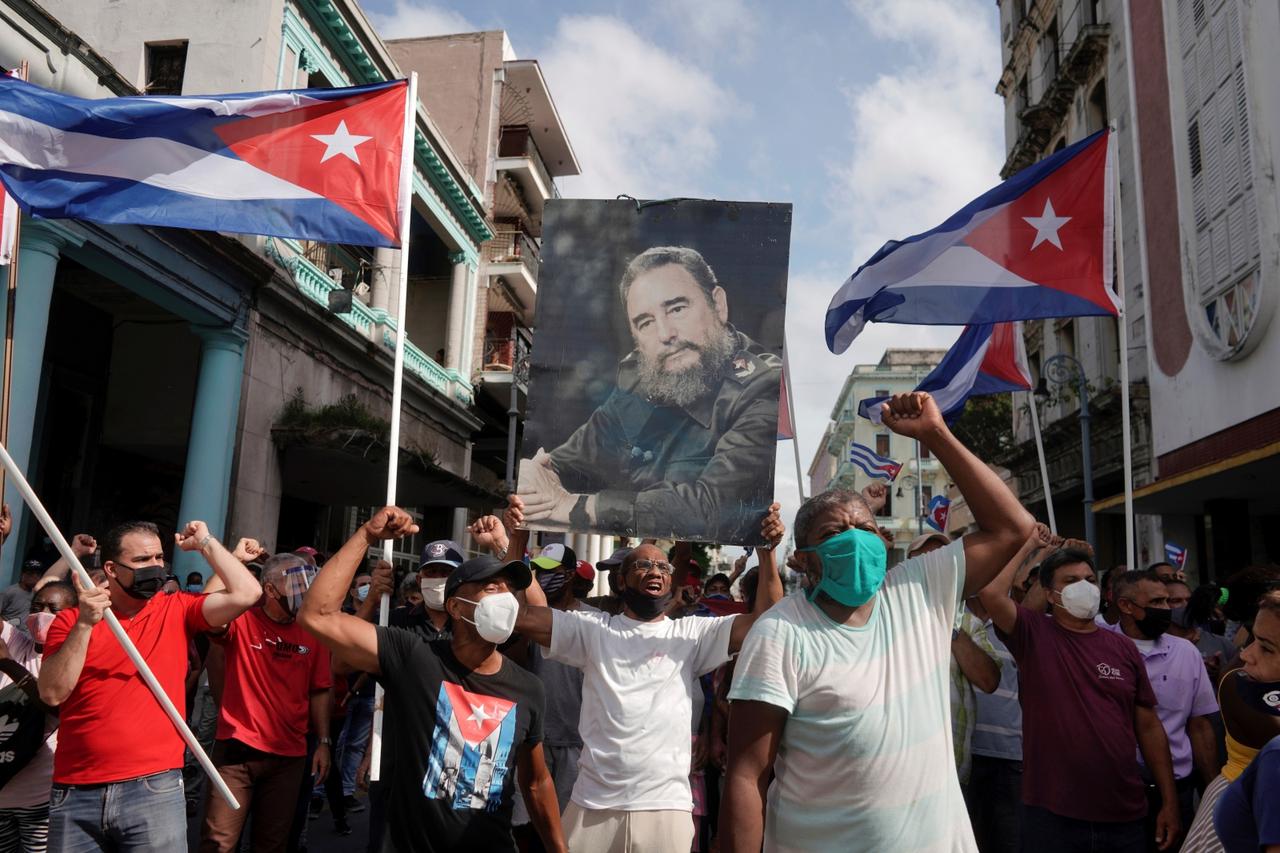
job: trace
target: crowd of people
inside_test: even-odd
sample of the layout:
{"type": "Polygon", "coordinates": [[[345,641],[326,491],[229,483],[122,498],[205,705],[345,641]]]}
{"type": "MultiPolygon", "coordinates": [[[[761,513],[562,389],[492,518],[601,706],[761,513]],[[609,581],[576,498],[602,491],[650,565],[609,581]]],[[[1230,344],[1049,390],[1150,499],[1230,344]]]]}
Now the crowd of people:
{"type": "MultiPolygon", "coordinates": [[[[884,425],[921,443],[946,469],[974,515],[971,531],[953,541],[940,532],[920,536],[896,566],[876,518],[886,490],[829,491],[806,500],[792,522],[801,590],[787,596],[776,552],[786,532],[776,504],[760,518],[753,567],[745,554],[728,574],[705,575],[688,542],[666,549],[649,539],[589,565],[562,542],[532,549],[521,498],[470,525],[469,542],[431,541],[405,577],[370,550],[419,532],[411,514],[392,505],[376,512],[331,556],[307,547],[270,555],[252,538],[227,548],[198,520],[174,534],[172,547],[204,557],[210,572],[174,576],[160,529],[143,521],[71,540],[94,585],[82,584],[65,560],[32,560],[0,599],[0,851],[180,850],[197,824],[200,851],[305,850],[308,823],[328,816],[339,836],[351,836],[350,813],[368,808],[368,838],[350,838],[350,849],[376,851],[879,851],[1280,851],[1280,566],[1250,566],[1223,583],[1191,587],[1176,566],[1113,567],[1100,578],[1089,543],[1062,539],[1035,521],[998,477],[951,434],[928,394],[902,394],[885,404],[884,425]],[[208,781],[102,618],[110,608],[201,742],[241,807],[233,809],[208,781]],[[395,599],[388,626],[377,624],[382,596],[395,599]],[[385,690],[380,731],[373,724],[377,686],[385,690]],[[598,572],[607,577],[607,594],[590,596],[598,572]]],[[[12,522],[0,511],[0,538],[12,522]]]]}

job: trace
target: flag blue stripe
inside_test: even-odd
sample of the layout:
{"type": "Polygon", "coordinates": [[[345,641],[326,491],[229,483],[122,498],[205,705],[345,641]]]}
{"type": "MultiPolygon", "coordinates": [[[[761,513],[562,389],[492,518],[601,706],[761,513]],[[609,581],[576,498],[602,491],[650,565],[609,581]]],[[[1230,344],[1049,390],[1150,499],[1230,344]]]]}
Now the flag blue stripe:
{"type": "Polygon", "coordinates": [[[149,224],[303,239],[317,239],[344,244],[395,247],[395,242],[337,204],[325,198],[282,200],[220,200],[198,197],[134,181],[47,170],[32,170],[12,165],[0,167],[0,180],[25,212],[39,218],[76,218],[108,224],[149,224]],[[161,211],[148,218],[148,211],[161,211]]]}
{"type": "Polygon", "coordinates": [[[869,462],[875,464],[896,464],[895,460],[880,455],[876,453],[869,448],[856,442],[851,442],[850,449],[851,456],[855,454],[861,455],[869,462]]]}
{"type": "Polygon", "coordinates": [[[850,462],[858,467],[862,470],[870,477],[877,479],[891,480],[892,478],[888,472],[883,471],[876,469],[870,467],[859,459],[851,459],[850,462]]]}

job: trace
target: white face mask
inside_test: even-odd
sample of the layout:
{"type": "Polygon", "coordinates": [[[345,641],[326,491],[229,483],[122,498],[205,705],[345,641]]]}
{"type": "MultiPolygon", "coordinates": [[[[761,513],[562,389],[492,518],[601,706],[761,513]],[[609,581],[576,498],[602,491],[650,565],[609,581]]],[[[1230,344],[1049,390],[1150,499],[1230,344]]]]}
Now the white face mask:
{"type": "Polygon", "coordinates": [[[448,580],[447,576],[438,578],[420,578],[419,583],[424,605],[430,610],[439,611],[444,611],[445,589],[448,580]]]}
{"type": "Polygon", "coordinates": [[[1067,585],[1063,589],[1060,594],[1063,608],[1072,615],[1080,619],[1091,620],[1095,618],[1099,611],[1100,599],[1100,590],[1098,586],[1087,580],[1080,580],[1067,585]]]}
{"type": "Polygon", "coordinates": [[[466,621],[475,626],[481,637],[489,642],[500,644],[506,641],[513,633],[519,610],[519,602],[511,592],[489,594],[477,602],[459,598],[458,600],[475,605],[474,620],[461,617],[466,621]]]}

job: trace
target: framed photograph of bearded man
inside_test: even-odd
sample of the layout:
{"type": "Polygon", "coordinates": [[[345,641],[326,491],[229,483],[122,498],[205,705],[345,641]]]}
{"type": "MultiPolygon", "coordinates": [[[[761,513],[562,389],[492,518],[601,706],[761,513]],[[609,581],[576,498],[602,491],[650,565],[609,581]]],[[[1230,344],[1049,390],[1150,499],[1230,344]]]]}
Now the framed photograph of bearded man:
{"type": "Polygon", "coordinates": [[[790,204],[720,202],[684,199],[655,202],[556,200],[546,203],[527,413],[517,486],[530,528],[750,545],[759,544],[759,523],[773,496],[791,217],[790,204]]]}

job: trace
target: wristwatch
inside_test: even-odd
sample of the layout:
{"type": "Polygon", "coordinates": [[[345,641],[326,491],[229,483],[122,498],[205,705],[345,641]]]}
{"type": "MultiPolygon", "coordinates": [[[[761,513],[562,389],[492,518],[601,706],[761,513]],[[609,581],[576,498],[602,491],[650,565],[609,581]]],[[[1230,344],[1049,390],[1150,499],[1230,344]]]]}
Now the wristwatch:
{"type": "Polygon", "coordinates": [[[318,745],[331,746],[332,742],[330,737],[324,736],[319,738],[318,739],[318,745]]]}

